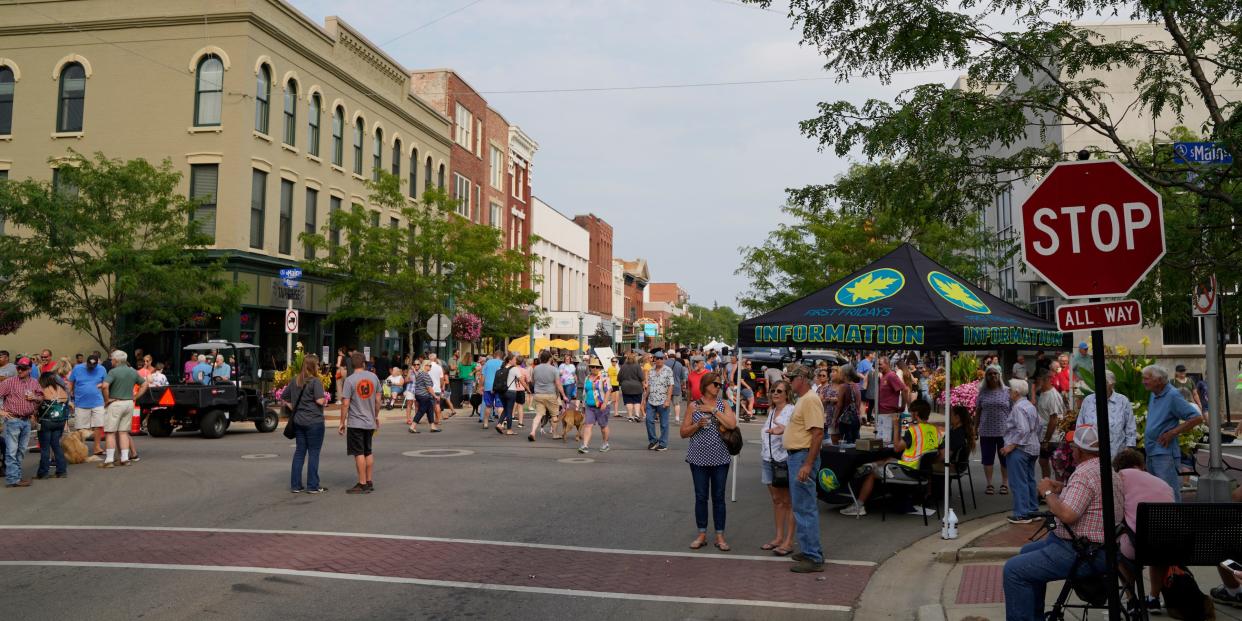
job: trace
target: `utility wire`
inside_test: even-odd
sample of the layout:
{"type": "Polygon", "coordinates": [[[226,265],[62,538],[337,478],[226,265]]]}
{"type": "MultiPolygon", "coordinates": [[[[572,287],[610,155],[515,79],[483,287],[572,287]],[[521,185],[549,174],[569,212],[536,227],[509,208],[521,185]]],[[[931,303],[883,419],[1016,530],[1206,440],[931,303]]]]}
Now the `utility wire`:
{"type": "Polygon", "coordinates": [[[473,0],[473,1],[436,18],[430,21],[420,25],[411,30],[392,38],[378,44],[379,47],[396,41],[425,28],[430,26],[451,16],[467,9],[484,1],[485,0],[473,0]]]}

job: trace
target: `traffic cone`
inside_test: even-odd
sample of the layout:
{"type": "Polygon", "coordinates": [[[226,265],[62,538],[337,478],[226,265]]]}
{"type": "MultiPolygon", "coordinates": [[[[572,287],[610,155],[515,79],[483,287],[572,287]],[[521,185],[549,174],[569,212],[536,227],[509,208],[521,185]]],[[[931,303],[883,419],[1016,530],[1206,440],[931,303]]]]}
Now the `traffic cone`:
{"type": "Polygon", "coordinates": [[[143,435],[141,428],[141,408],[135,404],[133,411],[131,430],[130,434],[133,436],[143,435]]]}

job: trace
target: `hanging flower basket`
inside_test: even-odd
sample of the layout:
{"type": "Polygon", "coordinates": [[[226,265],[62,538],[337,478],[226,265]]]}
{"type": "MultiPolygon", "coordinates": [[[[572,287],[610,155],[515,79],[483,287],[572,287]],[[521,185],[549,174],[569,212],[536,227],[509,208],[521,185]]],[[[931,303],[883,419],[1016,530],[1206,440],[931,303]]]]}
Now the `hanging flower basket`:
{"type": "Polygon", "coordinates": [[[24,324],[24,320],[14,307],[5,305],[0,305],[0,335],[7,335],[16,332],[24,324]]]}
{"type": "Polygon", "coordinates": [[[483,324],[481,319],[476,315],[469,313],[463,313],[456,316],[453,321],[453,335],[457,340],[467,342],[473,342],[478,340],[481,336],[483,324]]]}

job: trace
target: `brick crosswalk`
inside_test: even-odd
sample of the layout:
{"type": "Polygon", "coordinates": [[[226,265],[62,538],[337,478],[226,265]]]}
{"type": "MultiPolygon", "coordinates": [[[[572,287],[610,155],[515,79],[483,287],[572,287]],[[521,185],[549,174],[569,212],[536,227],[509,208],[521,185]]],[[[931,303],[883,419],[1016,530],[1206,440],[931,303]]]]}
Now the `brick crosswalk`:
{"type": "Polygon", "coordinates": [[[793,575],[785,562],[724,556],[606,550],[403,537],[225,530],[63,527],[53,528],[5,527],[6,546],[0,547],[0,561],[9,564],[33,563],[80,564],[123,563],[143,566],[248,568],[266,571],[315,572],[348,578],[365,576],[442,583],[587,596],[686,600],[745,605],[780,605],[843,611],[854,605],[874,570],[869,564],[829,563],[824,574],[793,575]]]}

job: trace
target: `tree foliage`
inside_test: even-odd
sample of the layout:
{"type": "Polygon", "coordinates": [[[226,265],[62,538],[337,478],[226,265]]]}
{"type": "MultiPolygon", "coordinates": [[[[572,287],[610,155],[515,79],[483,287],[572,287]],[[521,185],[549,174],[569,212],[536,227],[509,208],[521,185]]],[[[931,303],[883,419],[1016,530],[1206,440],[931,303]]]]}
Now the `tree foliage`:
{"type": "Polygon", "coordinates": [[[976,213],[964,210],[954,223],[945,214],[951,209],[930,188],[910,187],[904,179],[910,165],[899,163],[856,165],[831,184],[791,190],[789,204],[782,209],[786,217],[760,246],[742,248],[743,261],[736,273],[747,276],[751,289],[740,297],[741,305],[751,313],[763,313],[809,294],[861,268],[907,241],[964,278],[976,280],[983,276],[986,263],[1010,256],[1015,249],[984,234],[976,213]]]}
{"type": "Polygon", "coordinates": [[[318,233],[301,235],[302,242],[315,249],[315,258],[304,263],[308,272],[329,278],[329,297],[337,306],[331,319],[357,319],[407,335],[409,350],[414,351],[416,335],[425,331],[426,321],[436,313],[448,313],[449,297],[454,296],[457,310],[472,313],[482,319],[484,336],[503,337],[527,331],[526,308],[538,298],[535,292],[522,286],[520,276],[530,268],[531,258],[519,250],[505,249],[500,231],[492,227],[471,225],[456,215],[456,201],[439,189],[427,190],[421,201],[412,202],[402,193],[401,179],[382,171],[378,181],[368,183],[370,205],[387,215],[399,214],[402,225],[374,224],[375,211],[356,205],[330,215],[330,221],[318,233]]]}
{"type": "Polygon", "coordinates": [[[684,345],[704,345],[714,340],[729,343],[736,341],[741,316],[728,306],[714,306],[710,308],[690,303],[688,314],[671,317],[665,338],[670,342],[684,345]]]}
{"type": "Polygon", "coordinates": [[[211,241],[190,218],[197,203],[178,190],[181,176],[166,159],[158,167],[141,158],[127,161],[106,158],[101,152],[89,158],[71,151],[68,156],[51,161],[57,168],[57,184],[29,179],[0,182],[0,220],[5,221],[4,253],[0,253],[0,280],[5,285],[5,318],[45,317],[90,336],[104,351],[129,345],[136,336],[180,326],[196,311],[219,313],[237,309],[242,289],[225,277],[221,263],[207,259],[204,249],[211,241]]]}
{"type": "MultiPolygon", "coordinates": [[[[1153,117],[1192,125],[1191,133],[1242,156],[1242,105],[1233,95],[1242,83],[1242,5],[1233,0],[1202,0],[1196,2],[1085,0],[789,0],[789,15],[803,43],[822,51],[826,69],[843,81],[860,76],[890,81],[894,75],[948,68],[966,76],[963,89],[928,82],[906,90],[893,100],[821,102],[818,116],[801,123],[802,132],[839,156],[857,152],[874,161],[902,161],[904,187],[923,186],[933,195],[963,199],[938,201],[951,220],[959,218],[1016,182],[1032,183],[1056,162],[1071,158],[1061,136],[1087,142],[1097,157],[1113,156],[1158,190],[1175,209],[1165,230],[1170,245],[1164,266],[1191,282],[1215,272],[1230,291],[1239,284],[1236,268],[1242,249],[1235,223],[1242,221],[1242,157],[1231,166],[1198,167],[1174,163],[1169,155],[1177,132],[1159,132],[1144,140],[1135,139],[1134,123],[1151,129],[1153,117]],[[1110,29],[1075,25],[1114,18],[1150,24],[1148,28],[1110,29]],[[1209,242],[1219,237],[1232,243],[1217,245],[1209,242]]],[[[1150,309],[1177,306],[1183,318],[1188,288],[1164,281],[1169,270],[1152,271],[1139,298],[1150,309]]],[[[768,7],[772,0],[745,0],[768,7]]]]}

